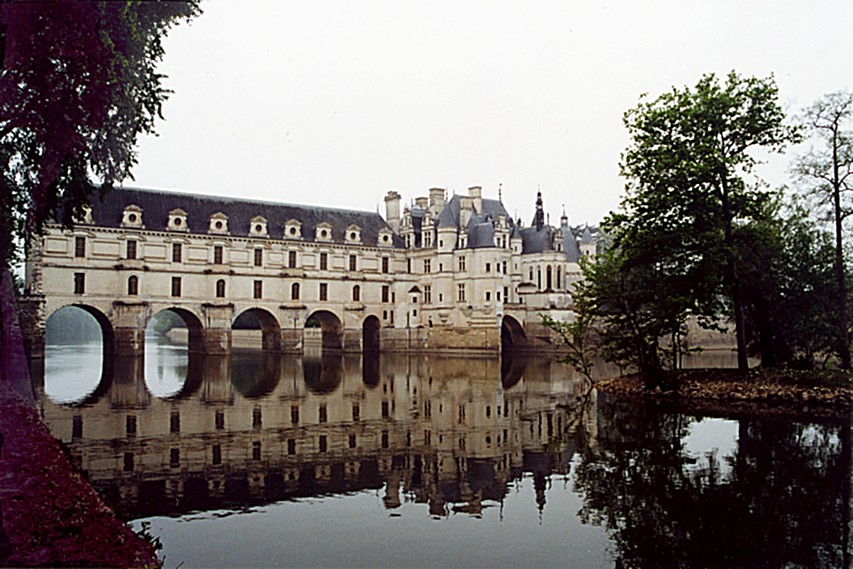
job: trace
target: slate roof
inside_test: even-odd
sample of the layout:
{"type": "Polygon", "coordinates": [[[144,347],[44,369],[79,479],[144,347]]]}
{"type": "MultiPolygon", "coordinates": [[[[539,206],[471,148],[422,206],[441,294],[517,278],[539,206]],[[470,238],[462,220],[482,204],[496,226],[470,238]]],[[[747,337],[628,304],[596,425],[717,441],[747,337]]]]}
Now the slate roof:
{"type": "MultiPolygon", "coordinates": [[[[142,217],[145,229],[167,231],[168,213],[175,209],[183,209],[187,214],[187,223],[190,233],[208,234],[210,215],[221,212],[228,216],[229,236],[248,237],[250,220],[259,214],[266,218],[269,236],[275,239],[283,239],[284,223],[292,218],[302,222],[302,241],[311,242],[315,241],[315,227],[323,221],[331,225],[333,242],[343,244],[346,228],[354,224],[361,228],[361,244],[376,247],[380,230],[390,228],[379,213],[305,205],[301,205],[134,188],[117,188],[108,194],[103,201],[94,200],[92,204],[92,217],[95,225],[120,228],[124,209],[128,206],[134,204],[142,208],[142,217]]],[[[403,239],[395,235],[392,240],[395,247],[404,247],[403,239]]]]}

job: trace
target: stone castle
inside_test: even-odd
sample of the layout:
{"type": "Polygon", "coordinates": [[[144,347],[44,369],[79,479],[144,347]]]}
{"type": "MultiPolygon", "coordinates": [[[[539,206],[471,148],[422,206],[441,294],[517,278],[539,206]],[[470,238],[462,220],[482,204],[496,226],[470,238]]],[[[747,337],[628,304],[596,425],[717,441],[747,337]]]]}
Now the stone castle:
{"type": "Polygon", "coordinates": [[[401,195],[393,190],[385,194],[386,218],[378,213],[128,188],[117,189],[89,208],[71,231],[53,223],[31,247],[26,266],[26,293],[21,301],[31,325],[25,327],[32,355],[43,353],[45,321],[64,306],[77,306],[92,314],[101,326],[106,349],[118,354],[141,355],[146,326],[161,310],[172,310],[186,322],[191,352],[229,353],[232,345],[232,326],[237,319],[254,318],[262,332],[262,349],[273,352],[301,352],[315,348],[347,352],[394,351],[479,352],[552,350],[555,340],[540,323],[541,312],[559,319],[571,319],[571,285],[580,278],[580,258],[595,256],[597,236],[590,228],[570,228],[564,211],[558,228],[547,224],[540,191],[530,225],[510,217],[501,200],[483,197],[481,187],[470,187],[465,195],[448,196],[444,189],[433,189],[404,207],[401,195]]]}

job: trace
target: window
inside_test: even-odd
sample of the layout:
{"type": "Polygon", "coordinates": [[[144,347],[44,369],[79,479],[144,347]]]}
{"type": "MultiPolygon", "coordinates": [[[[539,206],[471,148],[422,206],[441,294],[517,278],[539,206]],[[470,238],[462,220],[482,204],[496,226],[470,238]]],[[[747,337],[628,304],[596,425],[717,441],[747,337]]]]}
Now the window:
{"type": "Polygon", "coordinates": [[[509,302],[509,298],[508,287],[503,287],[503,294],[504,302],[509,302]]]}
{"type": "Polygon", "coordinates": [[[487,273],[491,272],[491,263],[487,262],[485,265],[485,272],[487,273]]]}
{"type": "Polygon", "coordinates": [[[172,413],[170,416],[170,433],[180,433],[180,413],[172,413]]]}
{"type": "Polygon", "coordinates": [[[289,251],[288,254],[288,267],[291,268],[295,268],[297,265],[297,260],[296,251],[289,251]]]}
{"type": "Polygon", "coordinates": [[[171,297],[181,297],[181,277],[171,277],[171,297]]]}
{"type": "Polygon", "coordinates": [[[431,285],[425,285],[423,289],[423,302],[426,303],[430,303],[432,302],[431,297],[431,285]]]}
{"type": "Polygon", "coordinates": [[[458,260],[458,270],[461,272],[466,271],[466,258],[464,257],[459,257],[458,260]]]}
{"type": "Polygon", "coordinates": [[[85,273],[74,273],[74,294],[85,294],[85,273]]]}
{"type": "Polygon", "coordinates": [[[300,287],[299,283],[293,283],[291,287],[291,300],[299,300],[300,294],[300,287]]]}
{"type": "Polygon", "coordinates": [[[125,452],[123,456],[123,470],[127,472],[134,470],[134,453],[125,452]]]}
{"type": "Polygon", "coordinates": [[[259,280],[255,280],[253,283],[253,299],[262,299],[262,287],[263,283],[259,280]]]}
{"type": "Polygon", "coordinates": [[[126,435],[131,438],[137,434],[137,420],[136,416],[132,415],[128,415],[126,418],[126,435]]]}
{"type": "Polygon", "coordinates": [[[319,288],[319,299],[320,301],[324,301],[328,300],[328,284],[326,283],[320,283],[319,288]]]}
{"type": "Polygon", "coordinates": [[[217,465],[221,464],[222,458],[221,445],[212,445],[212,464],[217,465]]]}
{"type": "Polygon", "coordinates": [[[382,257],[381,266],[381,272],[384,273],[389,273],[389,257],[382,257]]]}
{"type": "Polygon", "coordinates": [[[353,403],[352,408],[352,420],[355,421],[359,421],[360,419],[360,407],[358,403],[353,403]]]}
{"type": "Polygon", "coordinates": [[[328,419],[327,413],[327,409],[326,405],[320,405],[319,408],[318,422],[321,423],[326,423],[328,419]]]}
{"type": "Polygon", "coordinates": [[[349,448],[356,448],[357,444],[357,439],[355,434],[349,434],[348,440],[349,448]]]}
{"type": "Polygon", "coordinates": [[[387,401],[382,401],[381,404],[381,412],[382,418],[388,419],[389,415],[389,402],[387,401]]]}
{"type": "Polygon", "coordinates": [[[253,444],[252,455],[252,459],[257,461],[261,460],[261,441],[254,441],[253,444]]]}
{"type": "Polygon", "coordinates": [[[287,441],[288,455],[292,455],[296,454],[296,440],[294,439],[288,439],[287,441]]]}
{"type": "Polygon", "coordinates": [[[262,409],[259,407],[253,407],[252,421],[253,429],[261,429],[262,425],[262,409]]]}
{"type": "Polygon", "coordinates": [[[224,279],[219,279],[216,283],[216,298],[225,298],[226,286],[224,279]]]}
{"type": "Polygon", "coordinates": [[[182,262],[182,243],[172,243],[172,262],[182,262]]]}
{"type": "Polygon", "coordinates": [[[327,441],[327,437],[326,435],[322,435],[320,436],[319,437],[319,452],[323,453],[327,452],[328,445],[327,441]]]}
{"type": "Polygon", "coordinates": [[[463,284],[458,284],[457,287],[457,301],[460,302],[465,302],[465,296],[466,298],[465,289],[465,285],[463,284]]]}
{"type": "Polygon", "coordinates": [[[128,260],[133,260],[137,258],[137,240],[128,240],[126,244],[126,256],[128,260]]]}
{"type": "Polygon", "coordinates": [[[299,407],[294,405],[295,406],[291,406],[290,412],[291,416],[291,423],[294,424],[298,424],[299,422],[299,407]]]}
{"type": "Polygon", "coordinates": [[[503,261],[502,266],[502,271],[505,275],[507,272],[507,262],[505,261],[503,261]]]}
{"type": "Polygon", "coordinates": [[[214,264],[223,264],[223,246],[217,244],[214,248],[214,264]]]}
{"type": "Polygon", "coordinates": [[[128,277],[127,286],[127,294],[130,296],[136,296],[138,293],[138,276],[133,275],[128,277]]]}
{"type": "Polygon", "coordinates": [[[357,269],[357,256],[355,255],[349,255],[349,270],[352,271],[356,271],[357,269]]]}
{"type": "Polygon", "coordinates": [[[409,274],[411,273],[411,259],[407,259],[406,269],[406,273],[409,274]]]}
{"type": "Polygon", "coordinates": [[[381,300],[384,304],[385,303],[389,302],[389,286],[387,285],[383,285],[381,291],[381,300]]]}
{"type": "Polygon", "coordinates": [[[326,253],[321,253],[320,256],[320,270],[327,270],[328,264],[328,254],[326,253]]]}
{"type": "Polygon", "coordinates": [[[216,430],[224,430],[225,426],[225,416],[223,411],[215,411],[215,426],[216,430]]]}
{"type": "Polygon", "coordinates": [[[423,234],[424,240],[424,247],[431,247],[432,245],[432,234],[429,230],[423,234]]]}
{"type": "Polygon", "coordinates": [[[82,415],[74,415],[72,418],[72,438],[81,438],[83,435],[83,420],[82,415]]]}
{"type": "Polygon", "coordinates": [[[262,266],[263,262],[263,250],[258,248],[254,249],[254,266],[258,267],[262,266]]]}
{"type": "Polygon", "coordinates": [[[85,257],[86,253],[86,238],[79,236],[75,238],[75,257],[85,257]]]}
{"type": "Polygon", "coordinates": [[[429,273],[431,272],[431,260],[429,259],[425,259],[424,262],[424,273],[428,274],[429,273]]]}
{"type": "Polygon", "coordinates": [[[360,286],[358,285],[354,285],[352,291],[352,301],[355,302],[360,302],[360,286]]]}
{"type": "Polygon", "coordinates": [[[485,291],[485,301],[488,302],[491,300],[491,292],[489,291],[485,291]]]}

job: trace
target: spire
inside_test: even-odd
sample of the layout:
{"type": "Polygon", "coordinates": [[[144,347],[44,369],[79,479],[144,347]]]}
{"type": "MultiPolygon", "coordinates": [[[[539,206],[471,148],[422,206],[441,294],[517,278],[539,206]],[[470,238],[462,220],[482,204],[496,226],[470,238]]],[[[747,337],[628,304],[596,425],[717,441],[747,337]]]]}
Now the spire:
{"type": "Polygon", "coordinates": [[[541,230],[545,223],[544,214],[543,203],[542,199],[541,190],[537,191],[536,209],[532,225],[536,225],[537,231],[541,230]]]}
{"type": "Polygon", "coordinates": [[[498,193],[499,202],[502,203],[502,183],[500,183],[499,182],[498,193]]]}
{"type": "Polygon", "coordinates": [[[565,206],[563,203],[562,210],[562,215],[560,219],[560,223],[561,227],[567,227],[568,225],[568,217],[565,210],[565,206]]]}

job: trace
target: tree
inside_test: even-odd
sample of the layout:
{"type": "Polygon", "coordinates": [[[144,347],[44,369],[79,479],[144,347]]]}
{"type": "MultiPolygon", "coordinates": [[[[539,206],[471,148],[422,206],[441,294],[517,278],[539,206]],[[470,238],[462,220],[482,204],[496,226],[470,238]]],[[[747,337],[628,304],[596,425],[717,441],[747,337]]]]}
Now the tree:
{"type": "Polygon", "coordinates": [[[794,165],[794,172],[806,192],[816,199],[821,208],[829,211],[833,223],[835,236],[835,250],[834,267],[837,286],[837,332],[839,336],[841,367],[847,370],[851,369],[850,330],[842,232],[844,219],[853,212],[853,93],[841,91],[825,95],[805,110],[801,118],[801,123],[813,137],[823,145],[819,149],[812,148],[804,155],[798,158],[794,165]]]}
{"type": "Polygon", "coordinates": [[[156,72],[156,65],[163,55],[162,38],[172,25],[199,14],[198,0],[166,2],[57,0],[42,2],[16,1],[0,3],[0,17],[2,69],[0,75],[0,266],[7,268],[14,263],[27,236],[39,233],[47,219],[53,218],[69,224],[83,213],[84,205],[98,192],[104,192],[130,175],[137,158],[135,147],[139,135],[154,132],[154,123],[169,92],[162,84],[164,76],[156,72]]]}
{"type": "MultiPolygon", "coordinates": [[[[706,293],[716,288],[730,299],[737,340],[739,369],[748,368],[742,284],[736,253],[735,226],[751,216],[767,198],[758,185],[749,186],[744,179],[757,162],[751,151],[759,148],[778,153],[789,143],[797,140],[796,130],[783,124],[784,114],[777,100],[777,88],[773,79],[743,78],[732,71],[723,84],[712,74],[703,76],[694,88],[674,89],[652,101],[641,100],[640,104],[627,112],[624,121],[631,137],[631,144],[623,155],[621,169],[628,182],[625,209],[631,225],[646,233],[662,231],[673,237],[683,232],[688,234],[682,253],[687,256],[684,262],[718,260],[725,270],[701,271],[702,277],[710,280],[698,287],[706,293]],[[704,251],[696,248],[697,237],[704,251]]],[[[699,313],[706,315],[711,297],[696,298],[699,313]]]]}

